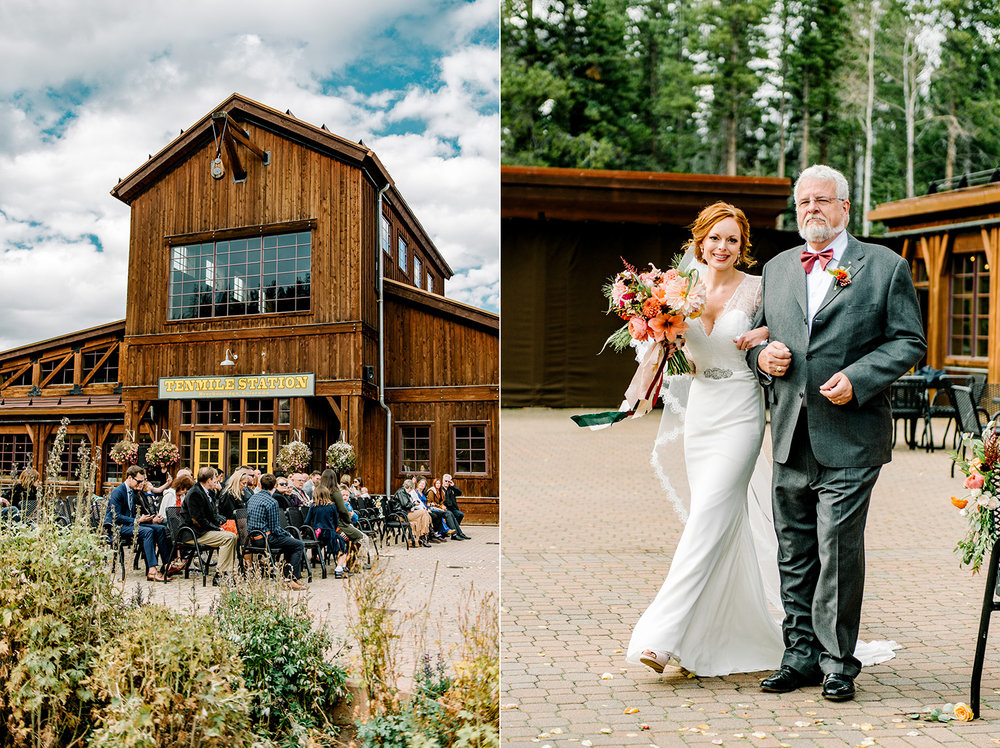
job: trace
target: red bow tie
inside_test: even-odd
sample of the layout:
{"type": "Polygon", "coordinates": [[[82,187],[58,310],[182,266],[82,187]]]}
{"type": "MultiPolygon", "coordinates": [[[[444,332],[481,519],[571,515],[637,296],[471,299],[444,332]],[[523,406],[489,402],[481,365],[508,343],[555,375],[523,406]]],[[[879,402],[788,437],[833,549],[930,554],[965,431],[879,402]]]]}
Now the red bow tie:
{"type": "Polygon", "coordinates": [[[808,250],[803,250],[800,257],[801,263],[807,275],[812,271],[814,264],[818,261],[824,271],[833,257],[833,249],[828,247],[820,252],[815,252],[808,250]]]}

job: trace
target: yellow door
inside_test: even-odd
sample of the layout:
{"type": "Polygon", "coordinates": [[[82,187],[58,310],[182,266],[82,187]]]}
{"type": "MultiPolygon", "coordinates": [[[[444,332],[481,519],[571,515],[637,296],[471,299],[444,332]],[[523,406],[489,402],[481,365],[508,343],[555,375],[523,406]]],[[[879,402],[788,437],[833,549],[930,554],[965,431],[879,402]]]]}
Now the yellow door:
{"type": "Polygon", "coordinates": [[[271,472],[271,467],[273,447],[273,435],[268,432],[242,432],[241,464],[260,470],[262,473],[271,472]]]}
{"type": "Polygon", "coordinates": [[[194,447],[193,472],[196,477],[201,467],[207,465],[222,469],[222,451],[223,435],[216,433],[194,433],[194,447]]]}

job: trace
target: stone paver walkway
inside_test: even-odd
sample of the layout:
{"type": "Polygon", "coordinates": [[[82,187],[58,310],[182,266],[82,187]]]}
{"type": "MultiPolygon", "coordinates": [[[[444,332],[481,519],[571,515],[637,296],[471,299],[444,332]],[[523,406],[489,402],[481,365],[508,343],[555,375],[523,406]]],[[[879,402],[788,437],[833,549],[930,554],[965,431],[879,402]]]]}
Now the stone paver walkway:
{"type": "Polygon", "coordinates": [[[948,500],[962,489],[959,478],[949,478],[949,459],[944,452],[927,453],[897,446],[877,485],[868,520],[866,589],[861,635],[865,639],[893,639],[903,646],[894,660],[865,669],[857,680],[858,699],[836,705],[822,699],[818,686],[783,695],[761,693],[757,683],[766,673],[699,678],[668,670],[661,678],[645,667],[624,665],[624,652],[633,624],[661,585],[681,529],[647,461],[659,414],[596,433],[576,427],[566,410],[505,409],[501,419],[503,492],[501,584],[502,606],[502,741],[508,745],[593,746],[753,745],[758,746],[915,746],[1000,744],[1000,615],[994,617],[994,631],[984,673],[982,720],[944,724],[909,720],[907,712],[969,699],[969,683],[983,592],[983,578],[960,568],[952,550],[966,524],[948,500]]]}

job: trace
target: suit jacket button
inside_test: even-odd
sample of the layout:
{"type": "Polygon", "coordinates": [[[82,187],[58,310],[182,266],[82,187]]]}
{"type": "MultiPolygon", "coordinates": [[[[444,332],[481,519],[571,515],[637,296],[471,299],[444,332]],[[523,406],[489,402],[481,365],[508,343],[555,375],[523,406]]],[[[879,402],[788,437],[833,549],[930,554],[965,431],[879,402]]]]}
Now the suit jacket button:
{"type": "Polygon", "coordinates": [[[807,353],[806,355],[806,359],[809,360],[813,359],[812,358],[812,354],[811,353],[807,353]]]}

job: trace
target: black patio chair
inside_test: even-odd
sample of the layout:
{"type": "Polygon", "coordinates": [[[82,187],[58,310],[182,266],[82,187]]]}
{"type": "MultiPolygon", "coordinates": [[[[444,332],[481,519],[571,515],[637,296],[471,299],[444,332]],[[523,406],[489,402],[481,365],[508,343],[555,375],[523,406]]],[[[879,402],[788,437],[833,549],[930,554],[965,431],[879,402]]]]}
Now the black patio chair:
{"type": "MultiPolygon", "coordinates": [[[[958,451],[960,457],[964,460],[966,448],[961,439],[963,434],[971,434],[976,437],[980,437],[988,415],[983,409],[977,406],[969,387],[959,386],[954,386],[949,390],[952,400],[956,430],[956,435],[960,441],[958,451]]],[[[955,464],[952,460],[950,476],[954,477],[955,464]]]]}
{"type": "Polygon", "coordinates": [[[203,587],[207,586],[207,582],[212,556],[215,550],[213,546],[199,546],[198,537],[192,528],[182,524],[176,507],[168,507],[166,520],[168,524],[168,531],[175,542],[181,558],[185,563],[184,576],[187,580],[191,572],[200,573],[203,578],[203,587]]]}
{"type": "Polygon", "coordinates": [[[327,579],[327,569],[326,560],[322,551],[322,546],[318,540],[315,529],[306,523],[300,507],[289,507],[285,512],[289,528],[296,528],[305,547],[306,559],[305,565],[309,582],[312,582],[311,566],[318,560],[321,568],[321,579],[327,579]]]}
{"type": "Polygon", "coordinates": [[[920,445],[929,451],[933,448],[929,405],[927,395],[927,386],[925,378],[914,376],[903,376],[890,385],[890,398],[893,422],[893,447],[896,443],[898,423],[901,419],[904,423],[904,439],[911,450],[920,445]],[[919,443],[916,437],[917,423],[923,422],[923,428],[919,443]]]}
{"type": "Polygon", "coordinates": [[[416,547],[417,541],[409,522],[407,514],[393,497],[388,497],[383,504],[382,539],[392,536],[394,544],[402,540],[406,543],[406,548],[416,547]]]}
{"type": "Polygon", "coordinates": [[[1000,415],[1000,383],[984,383],[978,402],[981,408],[990,414],[990,420],[997,420],[1000,415]]]}

